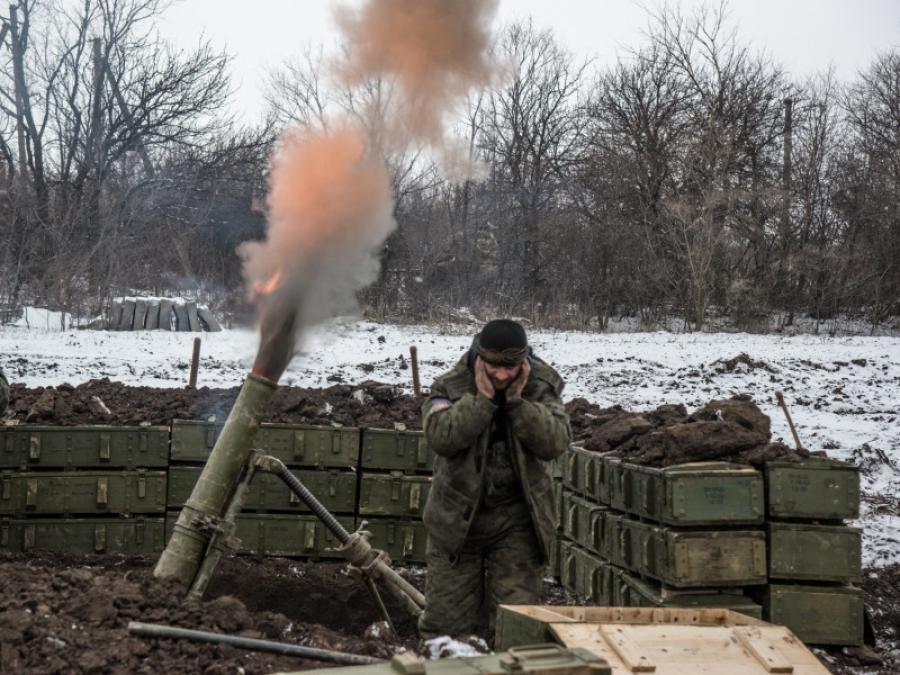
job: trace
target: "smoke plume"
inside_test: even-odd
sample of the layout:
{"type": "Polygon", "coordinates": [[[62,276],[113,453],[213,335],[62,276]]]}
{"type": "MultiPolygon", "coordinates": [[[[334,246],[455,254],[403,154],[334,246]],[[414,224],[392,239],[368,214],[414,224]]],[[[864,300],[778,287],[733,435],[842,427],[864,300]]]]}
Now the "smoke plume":
{"type": "Polygon", "coordinates": [[[332,121],[328,131],[290,130],[281,137],[272,160],[269,180],[267,236],[264,242],[248,242],[241,246],[245,279],[260,310],[260,348],[252,371],[277,382],[291,358],[297,339],[306,327],[355,306],[355,293],[377,277],[379,249],[396,226],[389,173],[384,161],[384,152],[402,150],[407,143],[425,143],[445,158],[455,155],[444,128],[446,118],[469,90],[486,85],[491,78],[488,24],[496,4],[490,0],[371,0],[357,10],[342,9],[338,17],[345,44],[347,58],[339,67],[339,75],[350,83],[360,83],[380,76],[395,86],[397,95],[389,109],[390,126],[353,125],[348,121],[332,121]]]}

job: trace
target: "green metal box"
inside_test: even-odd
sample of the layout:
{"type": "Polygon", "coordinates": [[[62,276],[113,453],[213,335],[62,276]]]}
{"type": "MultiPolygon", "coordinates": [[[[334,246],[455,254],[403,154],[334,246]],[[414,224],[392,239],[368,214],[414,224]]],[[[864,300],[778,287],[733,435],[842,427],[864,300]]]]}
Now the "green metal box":
{"type": "Polygon", "coordinates": [[[359,514],[366,516],[421,516],[431,485],[431,476],[405,475],[399,471],[388,474],[363,474],[360,487],[359,514]]]}
{"type": "Polygon", "coordinates": [[[559,538],[559,545],[560,584],[571,591],[575,591],[576,585],[576,564],[573,549],[577,547],[575,543],[564,538],[559,538]]]}
{"type": "Polygon", "coordinates": [[[864,623],[863,592],[858,588],[847,586],[782,585],[773,584],[766,587],[763,596],[764,618],[772,623],[785,625],[804,642],[811,644],[836,645],[859,645],[863,643],[864,623]]]}
{"type": "Polygon", "coordinates": [[[570,480],[570,489],[587,498],[602,503],[604,494],[602,479],[603,470],[602,455],[577,445],[571,445],[568,450],[567,455],[572,465],[569,470],[570,480]]]}
{"type": "Polygon", "coordinates": [[[604,506],[598,505],[584,498],[568,492],[564,497],[564,517],[563,530],[567,537],[575,541],[580,545],[598,554],[602,553],[603,520],[609,509],[604,506]]]}
{"type": "Polygon", "coordinates": [[[154,554],[163,550],[164,518],[45,519],[0,520],[0,550],[13,552],[46,551],[86,554],[95,553],[154,554]]]}
{"type": "MultiPolygon", "coordinates": [[[[356,466],[358,462],[360,435],[359,429],[354,428],[301,425],[273,424],[261,424],[252,447],[259,449],[265,454],[276,457],[290,467],[306,466],[313,467],[348,468],[356,466]]],[[[172,426],[171,459],[175,461],[201,463],[206,461],[224,424],[210,422],[175,420],[172,426]]]]}
{"type": "Polygon", "coordinates": [[[602,572],[607,563],[599,556],[576,545],[572,545],[569,550],[569,554],[574,560],[574,591],[580,595],[588,599],[593,603],[601,604],[604,591],[602,581],[602,572]]]}
{"type": "Polygon", "coordinates": [[[861,530],[856,528],[770,521],[767,525],[769,565],[769,577],[773,579],[811,581],[849,582],[861,579],[861,530]]]}
{"type": "MultiPolygon", "coordinates": [[[[340,558],[344,557],[336,550],[340,543],[315,516],[298,515],[242,513],[236,518],[236,537],[240,542],[237,553],[273,556],[320,558],[340,558]]],[[[168,513],[166,520],[166,540],[170,537],[179,514],[177,510],[168,513]]],[[[350,516],[336,516],[337,520],[349,531],[354,530],[354,519],[350,516]]]]}
{"type": "Polygon", "coordinates": [[[623,492],[630,497],[625,505],[627,511],[640,517],[671,525],[688,527],[725,524],[734,525],[748,525],[761,524],[764,520],[765,505],[763,476],[753,468],[725,463],[701,462],[658,468],[621,464],[621,473],[628,486],[623,492]]]}
{"type": "Polygon", "coordinates": [[[631,464],[619,458],[607,454],[601,455],[598,484],[604,486],[598,489],[608,500],[612,508],[665,524],[688,527],[725,524],[744,525],[762,524],[765,514],[764,483],[762,475],[753,468],[718,462],[703,462],[677,465],[665,468],[648,467],[631,464]]]}
{"type": "Polygon", "coordinates": [[[766,583],[766,544],[764,532],[743,530],[678,530],[622,518],[618,523],[618,550],[624,567],[676,587],[707,587],[757,585],[766,583]]]}
{"type": "MultiPolygon", "coordinates": [[[[336,513],[353,514],[355,509],[357,475],[353,472],[294,469],[293,473],[316,497],[329,511],[336,513]]],[[[265,473],[256,473],[253,478],[244,500],[243,509],[249,511],[309,512],[309,508],[276,475],[265,473]]],[[[169,509],[182,507],[188,499],[202,471],[200,466],[172,465],[169,470],[167,505],[169,509]]]]}
{"type": "Polygon", "coordinates": [[[430,472],[433,464],[433,454],[427,444],[424,433],[419,431],[377,429],[364,429],[362,433],[360,466],[365,470],[394,470],[412,472],[430,472]]]}
{"type": "Polygon", "coordinates": [[[604,514],[602,521],[601,549],[600,553],[606,560],[615,565],[624,566],[623,552],[620,545],[623,541],[619,533],[622,521],[629,519],[625,515],[615,511],[609,511],[604,514]]]}
{"type": "Polygon", "coordinates": [[[365,529],[372,533],[371,544],[375,547],[388,553],[392,560],[400,563],[405,562],[425,562],[427,536],[424,526],[421,521],[374,518],[366,520],[365,529]]]}
{"type": "Polygon", "coordinates": [[[620,586],[616,595],[623,602],[623,606],[640,607],[712,608],[733,610],[758,619],[762,619],[762,607],[738,591],[731,592],[705,589],[693,589],[689,592],[671,588],[639,578],[623,570],[619,570],[615,577],[620,586]]]}
{"type": "Polygon", "coordinates": [[[13,473],[3,472],[0,476],[0,514],[20,515],[31,514],[96,514],[161,513],[165,512],[166,488],[166,473],[162,471],[151,471],[139,469],[132,471],[40,472],[13,473]]]}
{"type": "Polygon", "coordinates": [[[14,426],[0,429],[0,468],[19,468],[25,470],[32,468],[150,468],[167,466],[169,454],[169,427],[106,427],[14,426]]]}
{"type": "Polygon", "coordinates": [[[777,519],[839,520],[858,518],[860,502],[860,480],[858,467],[840,461],[823,458],[810,458],[800,462],[767,462],[765,469],[767,500],[767,513],[770,518],[777,519]]]}

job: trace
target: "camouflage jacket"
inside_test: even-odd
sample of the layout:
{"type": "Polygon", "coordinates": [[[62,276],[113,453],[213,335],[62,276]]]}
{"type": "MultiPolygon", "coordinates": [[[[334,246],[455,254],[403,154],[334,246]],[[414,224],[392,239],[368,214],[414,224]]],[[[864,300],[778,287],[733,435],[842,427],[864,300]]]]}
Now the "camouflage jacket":
{"type": "MultiPolygon", "coordinates": [[[[440,550],[455,556],[461,549],[481,502],[485,481],[485,468],[491,424],[498,405],[477,392],[471,350],[447,373],[436,380],[423,407],[423,426],[429,446],[436,455],[433,482],[423,517],[430,539],[440,550]],[[452,405],[448,408],[431,412],[435,399],[448,399],[452,405]]],[[[560,397],[564,384],[560,376],[548,365],[536,357],[529,356],[532,370],[520,400],[505,404],[510,432],[508,439],[526,500],[546,560],[555,534],[556,513],[549,462],[567,450],[571,437],[569,421],[560,397]]]]}
{"type": "Polygon", "coordinates": [[[2,371],[0,371],[0,415],[7,409],[8,400],[9,384],[2,371]]]}

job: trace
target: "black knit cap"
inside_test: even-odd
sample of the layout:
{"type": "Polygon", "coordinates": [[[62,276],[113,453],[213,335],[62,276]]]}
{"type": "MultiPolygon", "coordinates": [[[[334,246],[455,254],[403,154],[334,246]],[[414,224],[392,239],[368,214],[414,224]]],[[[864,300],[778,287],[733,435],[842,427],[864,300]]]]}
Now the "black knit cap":
{"type": "Polygon", "coordinates": [[[517,322],[507,319],[496,319],[487,323],[476,338],[477,353],[486,361],[495,365],[515,365],[522,362],[528,355],[528,343],[524,328],[517,322]]]}

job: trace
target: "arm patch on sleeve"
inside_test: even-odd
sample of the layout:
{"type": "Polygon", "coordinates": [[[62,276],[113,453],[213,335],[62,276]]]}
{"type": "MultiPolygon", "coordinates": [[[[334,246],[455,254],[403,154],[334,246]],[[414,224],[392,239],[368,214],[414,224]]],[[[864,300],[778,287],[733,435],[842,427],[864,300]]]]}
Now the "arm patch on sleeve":
{"type": "Polygon", "coordinates": [[[443,410],[452,406],[452,402],[450,399],[443,397],[435,397],[431,399],[431,405],[430,412],[437,412],[443,410]]]}

